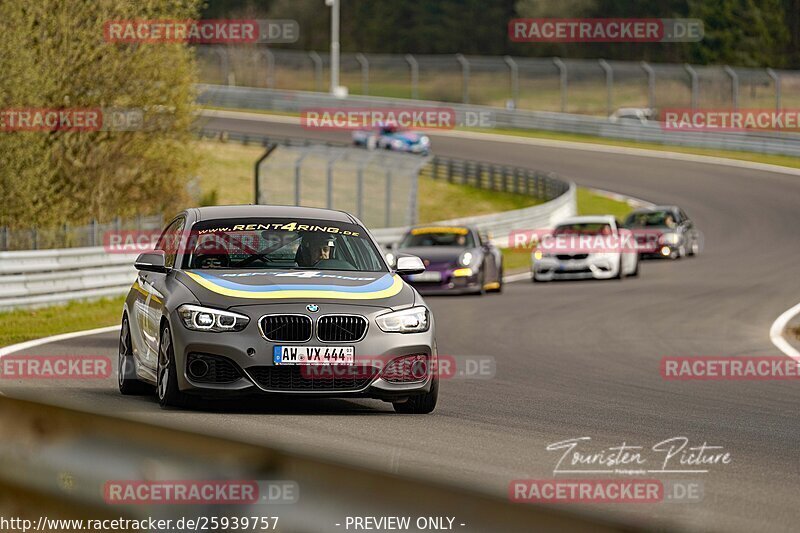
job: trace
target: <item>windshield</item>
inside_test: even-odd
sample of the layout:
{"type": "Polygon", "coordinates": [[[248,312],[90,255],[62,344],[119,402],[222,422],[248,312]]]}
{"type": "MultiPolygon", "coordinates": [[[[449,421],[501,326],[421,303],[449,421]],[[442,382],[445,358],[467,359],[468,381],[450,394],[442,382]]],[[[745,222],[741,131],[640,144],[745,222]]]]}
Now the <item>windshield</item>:
{"type": "Polygon", "coordinates": [[[194,225],[188,239],[184,261],[184,269],[259,269],[332,270],[367,272],[387,272],[385,264],[363,228],[357,225],[317,220],[259,219],[228,219],[204,221],[194,225]]]}
{"type": "Polygon", "coordinates": [[[609,235],[613,234],[612,227],[606,223],[576,223],[574,224],[570,224],[558,226],[554,232],[556,235],[571,234],[598,235],[609,235]]]}
{"type": "Polygon", "coordinates": [[[637,227],[665,227],[674,228],[676,225],[673,214],[669,211],[663,211],[641,212],[631,214],[626,221],[626,226],[634,228],[637,227]]]}
{"type": "Polygon", "coordinates": [[[418,228],[412,230],[408,233],[400,244],[400,248],[439,246],[466,247],[474,247],[474,239],[468,228],[418,228]]]}

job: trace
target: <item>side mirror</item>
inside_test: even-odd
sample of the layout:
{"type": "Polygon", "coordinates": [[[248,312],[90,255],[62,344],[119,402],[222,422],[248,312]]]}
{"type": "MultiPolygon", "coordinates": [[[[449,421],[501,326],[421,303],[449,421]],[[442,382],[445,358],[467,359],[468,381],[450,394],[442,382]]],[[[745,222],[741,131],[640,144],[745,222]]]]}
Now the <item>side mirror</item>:
{"type": "Polygon", "coordinates": [[[397,257],[396,268],[396,273],[403,275],[419,274],[425,271],[425,266],[419,257],[408,255],[408,256],[397,257]]]}
{"type": "Polygon", "coordinates": [[[162,250],[156,250],[154,251],[140,254],[135,261],[134,266],[137,270],[161,273],[165,273],[167,269],[165,263],[165,252],[162,250]]]}

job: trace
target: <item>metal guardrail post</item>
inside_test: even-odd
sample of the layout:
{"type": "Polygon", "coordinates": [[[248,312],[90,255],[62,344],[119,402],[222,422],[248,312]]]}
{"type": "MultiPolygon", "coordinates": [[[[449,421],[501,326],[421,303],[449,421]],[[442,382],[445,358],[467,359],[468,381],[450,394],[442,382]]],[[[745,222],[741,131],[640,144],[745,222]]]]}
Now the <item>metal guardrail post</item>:
{"type": "Polygon", "coordinates": [[[506,55],[504,58],[505,63],[507,64],[510,70],[510,79],[512,100],[514,109],[518,108],[519,93],[519,89],[518,66],[511,56],[506,55]]]}
{"type": "Polygon", "coordinates": [[[699,83],[698,76],[696,70],[688,63],[684,65],[685,71],[689,74],[691,82],[691,109],[696,110],[698,106],[699,98],[699,83]]]}
{"type": "Polygon", "coordinates": [[[361,68],[362,86],[362,95],[369,95],[369,63],[367,57],[362,53],[355,54],[355,58],[358,62],[361,68]]]}
{"type": "Polygon", "coordinates": [[[613,83],[614,85],[613,69],[607,61],[603,59],[599,59],[598,62],[601,67],[605,72],[606,78],[607,100],[607,115],[610,116],[613,112],[613,83]]]}
{"type": "Polygon", "coordinates": [[[766,71],[768,75],[772,80],[774,84],[775,88],[775,102],[776,110],[780,110],[782,106],[781,97],[782,88],[781,85],[781,77],[776,71],[771,68],[767,68],[766,71]]]}
{"type": "Polygon", "coordinates": [[[734,110],[737,110],[739,106],[739,78],[737,73],[730,66],[726,65],[723,68],[726,74],[730,77],[731,83],[731,96],[732,106],[734,110]]]}
{"type": "Polygon", "coordinates": [[[314,65],[315,77],[315,91],[320,92],[322,91],[322,87],[323,79],[322,81],[323,74],[322,70],[323,66],[322,60],[319,54],[315,51],[308,52],[309,57],[314,65]]]}
{"type": "Polygon", "coordinates": [[[561,112],[566,113],[568,102],[568,73],[566,64],[558,57],[554,57],[552,60],[556,67],[559,69],[560,79],[561,107],[561,112]]]}
{"type": "Polygon", "coordinates": [[[453,181],[453,161],[452,159],[448,159],[447,168],[447,178],[448,182],[452,183],[453,181]]]}
{"type": "Polygon", "coordinates": [[[406,54],[404,57],[410,68],[411,90],[412,99],[419,99],[419,92],[418,88],[419,80],[419,72],[418,63],[412,54],[406,54]]]}
{"type": "Polygon", "coordinates": [[[0,230],[0,250],[8,250],[8,238],[9,234],[7,226],[3,226],[0,230]]]}
{"type": "Polygon", "coordinates": [[[470,69],[470,65],[466,57],[462,54],[456,54],[456,58],[461,66],[462,70],[462,103],[467,104],[469,103],[469,91],[470,69]]]}
{"type": "Polygon", "coordinates": [[[641,61],[640,65],[647,75],[648,79],[648,107],[654,110],[655,106],[656,78],[656,74],[654,69],[645,61],[641,61]]]}

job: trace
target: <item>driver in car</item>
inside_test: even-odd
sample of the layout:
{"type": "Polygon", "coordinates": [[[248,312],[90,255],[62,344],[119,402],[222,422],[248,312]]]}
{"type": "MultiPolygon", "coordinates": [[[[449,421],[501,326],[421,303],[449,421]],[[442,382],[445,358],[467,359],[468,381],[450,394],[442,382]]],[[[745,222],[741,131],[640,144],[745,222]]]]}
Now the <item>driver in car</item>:
{"type": "Polygon", "coordinates": [[[302,238],[300,246],[297,253],[297,265],[303,267],[315,267],[320,261],[332,259],[333,257],[334,239],[327,235],[316,233],[306,233],[302,238]]]}

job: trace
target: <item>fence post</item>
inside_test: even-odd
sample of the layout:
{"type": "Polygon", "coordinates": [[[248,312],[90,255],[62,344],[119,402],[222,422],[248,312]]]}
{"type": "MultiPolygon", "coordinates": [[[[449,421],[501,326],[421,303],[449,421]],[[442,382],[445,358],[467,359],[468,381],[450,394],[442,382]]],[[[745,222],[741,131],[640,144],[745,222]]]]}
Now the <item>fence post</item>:
{"type": "Polygon", "coordinates": [[[780,75],[776,73],[776,71],[771,68],[767,68],[766,71],[772,80],[774,84],[775,88],[775,100],[776,110],[779,112],[782,106],[781,99],[781,79],[780,75]]]}
{"type": "Polygon", "coordinates": [[[691,65],[687,63],[683,66],[688,74],[689,74],[691,82],[691,109],[696,111],[698,104],[699,97],[698,78],[697,73],[691,65]]]}
{"type": "Polygon", "coordinates": [[[362,95],[369,95],[369,63],[367,57],[362,53],[355,54],[355,58],[358,62],[361,68],[362,86],[362,95]]]}
{"type": "Polygon", "coordinates": [[[645,61],[641,61],[640,65],[647,75],[648,79],[648,106],[651,110],[655,108],[655,100],[656,78],[655,70],[645,61]]]}
{"type": "Polygon", "coordinates": [[[518,68],[516,63],[511,56],[506,55],[508,56],[504,56],[505,63],[509,66],[510,72],[510,79],[513,108],[516,109],[518,108],[519,91],[518,68]]]}
{"type": "Polygon", "coordinates": [[[737,110],[739,105],[739,79],[737,74],[734,69],[729,66],[725,65],[723,68],[726,73],[730,78],[731,82],[731,98],[733,110],[737,110]]]}
{"type": "Polygon", "coordinates": [[[9,235],[7,226],[3,226],[0,230],[0,250],[8,250],[8,235],[9,235]]]}
{"type": "Polygon", "coordinates": [[[32,249],[37,250],[38,250],[38,233],[37,229],[35,227],[31,228],[31,233],[32,249]]]}
{"type": "Polygon", "coordinates": [[[418,89],[419,77],[418,63],[412,54],[406,54],[404,57],[410,68],[411,84],[411,99],[418,99],[419,95],[418,89]]]}
{"type": "Polygon", "coordinates": [[[225,83],[229,86],[235,86],[235,74],[231,71],[227,49],[226,47],[215,47],[214,49],[216,54],[220,57],[220,65],[221,69],[224,73],[224,77],[225,83]]]}
{"type": "Polygon", "coordinates": [[[266,48],[263,50],[255,53],[257,58],[262,57],[262,56],[266,58],[266,82],[267,88],[273,89],[275,85],[275,78],[274,74],[275,68],[275,60],[274,53],[270,49],[266,48]]]}
{"type": "Polygon", "coordinates": [[[385,205],[385,222],[384,227],[391,227],[391,203],[392,199],[391,195],[392,185],[392,170],[388,169],[386,172],[386,182],[385,205]]]}
{"type": "Polygon", "coordinates": [[[261,177],[260,170],[262,162],[267,159],[267,158],[278,145],[272,144],[274,145],[268,145],[266,150],[264,154],[255,162],[254,169],[254,202],[256,205],[260,204],[260,185],[261,177]]]}
{"type": "Polygon", "coordinates": [[[559,57],[554,57],[552,60],[555,65],[559,70],[560,78],[561,106],[561,112],[566,113],[568,102],[567,98],[568,84],[568,74],[566,65],[559,57]]]}
{"type": "Polygon", "coordinates": [[[89,238],[89,246],[94,247],[96,244],[96,237],[97,221],[94,219],[92,219],[88,227],[89,233],[90,233],[89,238]]]}
{"type": "Polygon", "coordinates": [[[356,207],[357,217],[361,220],[363,217],[363,195],[364,173],[364,169],[363,164],[358,166],[357,173],[356,198],[356,207]]]}
{"type": "Polygon", "coordinates": [[[601,67],[605,71],[606,77],[607,101],[607,116],[610,116],[613,112],[613,86],[614,82],[613,73],[613,69],[607,61],[603,59],[599,59],[598,61],[601,67]]]}
{"type": "Polygon", "coordinates": [[[322,91],[322,73],[323,65],[322,60],[319,54],[315,51],[311,51],[307,53],[314,65],[315,73],[315,91],[320,92],[322,91]]]}
{"type": "Polygon", "coordinates": [[[307,153],[302,155],[296,160],[295,165],[295,206],[301,206],[301,171],[302,163],[307,154],[307,153]]]}
{"type": "Polygon", "coordinates": [[[456,54],[456,58],[460,64],[462,68],[462,103],[467,104],[469,103],[469,90],[470,70],[470,66],[468,61],[463,54],[456,54]]]}
{"type": "Polygon", "coordinates": [[[448,159],[447,170],[447,178],[448,182],[452,183],[453,181],[453,161],[452,159],[448,159]]]}

